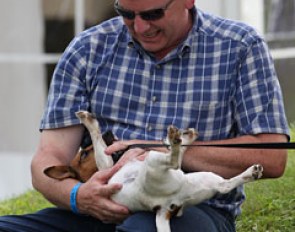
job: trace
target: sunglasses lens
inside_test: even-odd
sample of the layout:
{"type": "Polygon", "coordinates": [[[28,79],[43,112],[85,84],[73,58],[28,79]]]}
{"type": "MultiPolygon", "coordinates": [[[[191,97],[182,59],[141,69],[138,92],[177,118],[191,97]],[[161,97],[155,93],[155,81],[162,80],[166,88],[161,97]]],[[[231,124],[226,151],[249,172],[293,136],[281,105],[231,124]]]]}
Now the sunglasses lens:
{"type": "MultiPolygon", "coordinates": [[[[159,8],[161,9],[157,9],[146,11],[145,11],[138,13],[143,20],[150,21],[161,19],[165,14],[165,9],[163,8],[159,8]]],[[[118,5],[118,2],[116,2],[114,6],[116,12],[124,18],[130,20],[134,20],[137,14],[136,13],[132,11],[126,10],[122,8],[118,5]]]]}
{"type": "Polygon", "coordinates": [[[163,9],[156,9],[154,10],[143,12],[140,13],[141,18],[148,21],[156,20],[161,19],[164,15],[165,13],[163,9]]]}
{"type": "Polygon", "coordinates": [[[127,19],[132,20],[135,18],[135,13],[131,11],[124,10],[119,7],[117,7],[115,8],[118,14],[122,16],[122,17],[127,19]]]}

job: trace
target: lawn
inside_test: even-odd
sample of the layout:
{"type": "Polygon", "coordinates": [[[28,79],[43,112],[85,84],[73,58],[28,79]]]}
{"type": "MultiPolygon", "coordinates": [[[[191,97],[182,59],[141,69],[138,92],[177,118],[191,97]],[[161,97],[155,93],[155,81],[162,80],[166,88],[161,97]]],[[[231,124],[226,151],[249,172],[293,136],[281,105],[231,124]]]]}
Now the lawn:
{"type": "MultiPolygon", "coordinates": [[[[295,231],[295,151],[289,151],[289,157],[286,172],[282,178],[269,180],[262,180],[252,183],[246,185],[247,200],[242,207],[243,212],[237,221],[237,232],[249,232],[253,231],[258,232],[290,232],[295,231]]],[[[40,194],[34,191],[28,191],[28,192],[20,196],[0,203],[0,215],[11,214],[20,214],[32,212],[50,205],[40,194]]]]}
{"type": "Polygon", "coordinates": [[[4,201],[0,202],[0,215],[15,214],[21,214],[34,212],[40,209],[50,206],[52,206],[48,201],[44,199],[42,195],[37,192],[33,190],[31,190],[17,197],[4,201]]]}
{"type": "MultiPolygon", "coordinates": [[[[276,179],[263,180],[247,184],[245,189],[247,197],[246,201],[242,207],[242,214],[237,221],[237,232],[244,232],[291,232],[295,231],[295,150],[290,150],[288,153],[288,160],[286,170],[283,177],[276,179]]],[[[295,124],[291,124],[291,137],[294,143],[295,135],[295,124]]]]}
{"type": "Polygon", "coordinates": [[[245,190],[248,198],[242,207],[242,215],[238,218],[237,225],[237,232],[249,232],[253,231],[262,232],[291,232],[295,231],[295,151],[289,151],[289,157],[286,172],[282,178],[276,179],[263,180],[247,184],[245,190]]]}

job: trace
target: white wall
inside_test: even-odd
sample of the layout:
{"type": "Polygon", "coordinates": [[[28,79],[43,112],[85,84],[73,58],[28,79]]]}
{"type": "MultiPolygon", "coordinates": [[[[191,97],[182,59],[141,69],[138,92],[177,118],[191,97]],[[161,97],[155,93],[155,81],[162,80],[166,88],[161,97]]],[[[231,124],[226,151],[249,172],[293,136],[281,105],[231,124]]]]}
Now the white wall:
{"type": "Polygon", "coordinates": [[[264,33],[264,19],[263,15],[264,7],[263,0],[196,0],[196,6],[204,10],[220,16],[228,18],[245,22],[251,25],[256,28],[259,32],[264,33]]]}
{"type": "MultiPolygon", "coordinates": [[[[0,63],[0,105],[1,109],[0,120],[0,199],[11,194],[16,194],[31,186],[29,161],[36,148],[39,138],[38,127],[45,100],[45,84],[44,67],[40,63],[18,62],[6,62],[2,59],[0,63]]],[[[42,52],[43,42],[43,26],[41,6],[42,1],[38,0],[27,0],[23,3],[18,0],[0,0],[0,27],[1,31],[0,54],[2,58],[16,53],[29,54],[38,54],[42,52]]]]}

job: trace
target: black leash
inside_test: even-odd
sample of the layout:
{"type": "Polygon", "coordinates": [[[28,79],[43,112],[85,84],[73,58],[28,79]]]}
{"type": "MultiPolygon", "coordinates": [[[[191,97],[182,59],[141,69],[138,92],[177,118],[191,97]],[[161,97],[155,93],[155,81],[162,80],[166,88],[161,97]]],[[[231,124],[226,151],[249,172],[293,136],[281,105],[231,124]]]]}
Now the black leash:
{"type": "MultiPolygon", "coordinates": [[[[205,147],[219,147],[230,148],[251,149],[295,149],[295,142],[279,143],[274,143],[271,142],[267,143],[242,143],[232,144],[234,143],[226,144],[197,144],[183,145],[181,146],[194,147],[198,146],[205,147]]],[[[150,148],[165,147],[169,148],[169,144],[160,144],[144,143],[140,143],[138,144],[134,144],[130,145],[123,151],[119,151],[119,153],[122,153],[130,149],[137,148],[141,148],[146,149],[150,148]]],[[[111,131],[108,131],[103,134],[103,138],[107,146],[111,145],[112,143],[116,141],[115,137],[111,131]]],[[[92,142],[88,131],[86,130],[85,129],[86,134],[84,135],[84,139],[81,144],[82,148],[84,148],[92,144],[92,142]]]]}
{"type": "MultiPolygon", "coordinates": [[[[288,142],[286,143],[247,143],[227,144],[197,144],[183,145],[181,146],[194,147],[218,147],[231,148],[250,149],[295,149],[295,143],[293,142],[288,142]]],[[[134,148],[142,148],[144,149],[162,147],[169,147],[169,145],[165,144],[133,144],[129,146],[126,150],[128,150],[134,148]]]]}
{"type": "MultiPolygon", "coordinates": [[[[288,142],[286,143],[253,143],[221,144],[197,144],[183,145],[181,146],[194,147],[219,147],[228,148],[249,149],[286,149],[290,150],[291,149],[295,149],[295,142],[288,142]]],[[[144,143],[140,144],[134,144],[130,145],[124,150],[115,152],[112,156],[114,162],[117,162],[124,152],[130,149],[137,148],[148,149],[164,147],[169,148],[169,144],[160,144],[144,143]]],[[[103,138],[107,146],[111,145],[114,141],[116,141],[115,137],[111,131],[108,131],[103,134],[103,138]]],[[[81,147],[84,148],[92,144],[92,142],[89,134],[87,130],[85,131],[87,132],[84,136],[84,138],[81,144],[81,147]]]]}
{"type": "MultiPolygon", "coordinates": [[[[248,149],[286,149],[290,150],[291,149],[295,149],[295,142],[288,142],[286,143],[251,143],[223,144],[198,144],[182,145],[180,146],[193,147],[219,147],[227,148],[248,149]]],[[[134,144],[130,145],[124,150],[116,152],[112,155],[112,157],[115,163],[117,162],[124,153],[125,152],[130,149],[139,148],[146,149],[159,148],[164,147],[168,148],[171,146],[167,144],[154,144],[150,143],[142,144],[138,143],[140,144],[134,144]]]]}

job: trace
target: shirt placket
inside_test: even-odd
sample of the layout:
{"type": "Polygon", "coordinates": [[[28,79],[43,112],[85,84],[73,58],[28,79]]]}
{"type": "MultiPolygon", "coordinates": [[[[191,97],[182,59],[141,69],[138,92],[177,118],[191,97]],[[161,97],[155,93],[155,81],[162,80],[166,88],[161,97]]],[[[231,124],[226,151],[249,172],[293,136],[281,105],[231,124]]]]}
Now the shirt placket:
{"type": "Polygon", "coordinates": [[[157,78],[161,78],[161,76],[160,72],[162,68],[161,64],[157,63],[153,63],[150,68],[150,75],[148,92],[147,97],[146,113],[147,113],[145,129],[146,131],[146,136],[147,140],[151,135],[157,136],[156,137],[161,136],[163,135],[157,135],[157,130],[156,132],[157,127],[157,123],[155,117],[155,112],[160,113],[159,107],[159,100],[160,96],[157,93],[160,87],[161,86],[157,86],[156,82],[157,78]]]}

